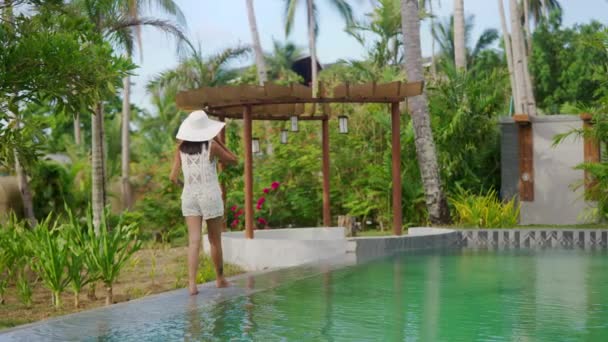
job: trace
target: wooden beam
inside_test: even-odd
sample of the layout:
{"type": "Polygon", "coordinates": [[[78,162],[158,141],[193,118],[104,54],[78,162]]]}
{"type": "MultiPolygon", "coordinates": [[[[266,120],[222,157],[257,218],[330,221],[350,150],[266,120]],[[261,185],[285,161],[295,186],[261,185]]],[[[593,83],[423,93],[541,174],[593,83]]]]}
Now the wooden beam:
{"type": "Polygon", "coordinates": [[[401,184],[401,154],[400,131],[400,117],[399,102],[394,102],[391,106],[392,144],[392,187],[393,209],[393,235],[402,235],[402,207],[401,184]]]}
{"type": "MultiPolygon", "coordinates": [[[[600,163],[600,146],[596,138],[590,137],[585,134],[584,137],[584,163],[600,163]]],[[[586,170],[584,172],[584,182],[585,192],[589,195],[587,192],[593,188],[597,184],[597,180],[586,170]]],[[[583,121],[583,127],[585,132],[592,128],[593,124],[591,120],[592,120],[592,114],[584,113],[579,116],[583,121]]],[[[589,199],[595,199],[590,197],[589,199]]]]}
{"type": "Polygon", "coordinates": [[[244,175],[245,195],[245,235],[249,240],[254,238],[253,223],[253,172],[252,141],[252,117],[251,119],[252,110],[251,106],[245,106],[243,113],[244,126],[243,143],[245,155],[244,175]]]}
{"type": "MultiPolygon", "coordinates": [[[[268,115],[252,115],[252,121],[288,121],[291,119],[291,115],[274,116],[268,115]]],[[[219,118],[239,119],[243,119],[243,115],[231,114],[227,114],[219,112],[215,112],[211,111],[209,115],[217,116],[219,118]]],[[[298,116],[298,120],[303,121],[321,121],[329,118],[326,114],[321,116],[316,116],[312,117],[308,116],[298,116]]]]}
{"type": "Polygon", "coordinates": [[[519,179],[518,184],[520,201],[534,201],[534,162],[533,139],[533,129],[528,115],[522,114],[514,115],[514,119],[518,126],[518,138],[519,160],[519,179]]]}
{"type": "Polygon", "coordinates": [[[331,226],[330,199],[330,169],[329,162],[330,164],[329,149],[329,122],[327,118],[322,121],[322,162],[323,184],[323,224],[326,228],[331,226]]]}
{"type": "MultiPolygon", "coordinates": [[[[246,105],[256,106],[263,105],[297,104],[304,103],[353,103],[357,104],[378,103],[391,103],[404,101],[407,97],[403,96],[398,97],[379,97],[357,98],[323,98],[301,99],[296,98],[292,99],[262,100],[255,101],[249,100],[235,100],[230,103],[209,105],[206,107],[216,110],[227,108],[239,107],[246,105]]],[[[189,110],[204,108],[203,104],[197,105],[190,107],[179,106],[180,109],[189,110]]]]}

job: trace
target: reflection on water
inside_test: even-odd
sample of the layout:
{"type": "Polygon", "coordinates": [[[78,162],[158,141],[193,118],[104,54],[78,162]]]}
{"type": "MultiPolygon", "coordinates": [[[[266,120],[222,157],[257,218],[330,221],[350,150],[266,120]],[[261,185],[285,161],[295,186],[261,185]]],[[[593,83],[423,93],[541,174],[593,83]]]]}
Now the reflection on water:
{"type": "Polygon", "coordinates": [[[145,323],[138,322],[116,328],[110,315],[99,320],[100,337],[90,340],[113,341],[164,341],[173,340],[196,341],[489,341],[554,341],[571,340],[608,341],[608,253],[603,251],[559,250],[523,250],[487,251],[453,250],[440,252],[409,253],[337,270],[323,269],[321,273],[256,293],[256,280],[266,284],[278,283],[278,279],[245,278],[243,282],[245,293],[230,300],[211,305],[201,305],[201,295],[173,303],[173,307],[159,307],[153,312],[141,312],[147,318],[165,311],[165,316],[145,323]]]}

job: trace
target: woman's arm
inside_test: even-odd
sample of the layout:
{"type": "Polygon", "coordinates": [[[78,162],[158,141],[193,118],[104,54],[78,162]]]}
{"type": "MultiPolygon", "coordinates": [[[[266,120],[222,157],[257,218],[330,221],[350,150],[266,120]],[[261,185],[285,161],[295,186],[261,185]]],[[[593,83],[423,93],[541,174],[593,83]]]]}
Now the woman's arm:
{"type": "Polygon", "coordinates": [[[169,178],[175,184],[179,184],[182,182],[178,179],[181,166],[180,148],[181,142],[179,142],[177,146],[177,147],[174,158],[172,167],[169,178]]]}
{"type": "Polygon", "coordinates": [[[211,157],[218,158],[222,164],[227,165],[231,165],[236,164],[238,159],[232,152],[228,150],[220,140],[216,136],[211,144],[211,149],[210,153],[211,157]]]}

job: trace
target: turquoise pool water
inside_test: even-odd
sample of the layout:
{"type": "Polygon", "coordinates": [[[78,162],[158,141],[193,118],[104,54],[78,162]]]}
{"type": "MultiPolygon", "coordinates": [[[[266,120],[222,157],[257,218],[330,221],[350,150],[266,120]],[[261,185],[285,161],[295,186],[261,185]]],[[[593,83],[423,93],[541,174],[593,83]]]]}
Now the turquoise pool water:
{"type": "Polygon", "coordinates": [[[608,341],[608,255],[607,251],[548,250],[472,251],[467,249],[398,255],[369,263],[345,268],[286,283],[274,288],[202,308],[194,306],[183,313],[170,316],[158,323],[103,333],[97,340],[108,341],[142,340],[155,341],[177,340],[258,341],[608,341]]]}

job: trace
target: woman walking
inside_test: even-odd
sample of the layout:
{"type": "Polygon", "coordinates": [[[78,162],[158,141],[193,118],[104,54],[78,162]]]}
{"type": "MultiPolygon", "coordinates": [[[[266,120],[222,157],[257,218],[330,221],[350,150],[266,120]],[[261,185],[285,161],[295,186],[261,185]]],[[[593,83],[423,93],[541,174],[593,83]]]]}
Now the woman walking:
{"type": "Polygon", "coordinates": [[[177,134],[178,145],[170,177],[171,181],[177,184],[183,184],[182,201],[182,212],[188,227],[189,244],[188,249],[188,274],[189,290],[191,295],[198,294],[196,279],[201,238],[202,220],[206,220],[209,240],[211,247],[211,257],[215,267],[217,287],[226,287],[229,283],[224,279],[221,239],[222,224],[224,219],[224,204],[222,200],[222,194],[217,175],[217,163],[218,159],[224,165],[237,163],[236,156],[226,148],[217,136],[225,124],[208,118],[207,114],[200,110],[191,113],[182,123],[177,134]],[[183,174],[183,183],[178,179],[180,166],[183,174]]]}

